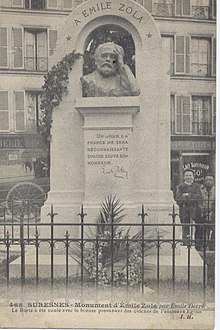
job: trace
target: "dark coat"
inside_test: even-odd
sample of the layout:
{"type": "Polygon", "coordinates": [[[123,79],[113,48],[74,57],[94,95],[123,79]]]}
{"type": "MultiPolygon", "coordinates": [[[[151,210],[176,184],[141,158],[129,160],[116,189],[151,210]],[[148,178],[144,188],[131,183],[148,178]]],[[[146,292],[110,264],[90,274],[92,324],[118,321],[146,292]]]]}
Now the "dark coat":
{"type": "Polygon", "coordinates": [[[192,219],[196,222],[200,222],[201,220],[201,210],[202,196],[201,192],[200,187],[199,185],[193,182],[190,186],[185,183],[181,184],[177,187],[176,200],[177,204],[179,205],[180,211],[180,216],[181,222],[189,222],[191,218],[192,219]],[[190,196],[184,196],[182,195],[186,193],[190,194],[188,195],[190,196]]]}

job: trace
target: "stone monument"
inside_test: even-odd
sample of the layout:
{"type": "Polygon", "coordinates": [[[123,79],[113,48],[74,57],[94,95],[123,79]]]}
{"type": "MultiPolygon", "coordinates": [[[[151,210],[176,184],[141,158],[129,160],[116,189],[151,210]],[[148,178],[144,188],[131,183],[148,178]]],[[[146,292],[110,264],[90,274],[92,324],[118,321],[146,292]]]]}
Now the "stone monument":
{"type": "MultiPolygon", "coordinates": [[[[142,6],[130,0],[117,1],[90,0],[85,2],[73,11],[60,31],[56,50],[51,60],[51,66],[62,60],[64,56],[74,50],[78,53],[85,54],[91,44],[94,31],[104,31],[107,26],[109,30],[120,29],[130,34],[135,50],[133,72],[124,61],[125,50],[117,43],[106,41],[97,45],[95,52],[95,69],[85,74],[83,56],[75,62],[69,77],[68,93],[53,111],[51,151],[51,189],[41,215],[43,221],[48,223],[48,215],[52,203],[57,216],[55,222],[72,223],[79,223],[78,213],[82,204],[87,215],[86,222],[95,222],[100,209],[100,203],[110,194],[117,196],[124,204],[127,213],[126,222],[139,222],[138,215],[143,203],[149,220],[155,222],[171,223],[170,214],[174,203],[170,185],[170,100],[169,83],[170,79],[169,46],[161,37],[156,23],[152,17],[142,6]]],[[[169,253],[161,263],[166,271],[170,272],[171,254],[169,246],[169,253]]],[[[186,270],[186,248],[179,267],[180,278],[186,270]]],[[[153,255],[151,263],[156,263],[153,255]]],[[[199,270],[202,262],[198,261],[199,270]]],[[[62,233],[66,233],[64,227],[62,233]]]]}
{"type": "Polygon", "coordinates": [[[51,190],[46,203],[42,210],[42,218],[46,219],[51,203],[58,214],[57,221],[79,221],[77,215],[82,204],[93,222],[99,210],[100,204],[107,195],[111,194],[115,195],[123,201],[128,211],[129,221],[133,222],[140,210],[141,204],[144,204],[151,218],[155,220],[161,219],[161,211],[166,219],[174,203],[170,186],[170,142],[169,71],[169,46],[162,39],[156,24],[151,15],[141,6],[129,0],[119,2],[115,0],[110,1],[91,0],[82,4],[71,13],[64,26],[60,32],[56,52],[51,61],[51,65],[55,64],[74,49],[79,53],[84,54],[90,42],[93,31],[107,27],[124,29],[132,36],[135,47],[135,70],[133,74],[128,65],[124,63],[123,58],[126,52],[117,42],[105,42],[95,48],[95,70],[87,74],[83,74],[83,58],[79,59],[74,65],[69,78],[68,95],[64,97],[62,103],[53,110],[53,118],[51,152],[51,190]]]}

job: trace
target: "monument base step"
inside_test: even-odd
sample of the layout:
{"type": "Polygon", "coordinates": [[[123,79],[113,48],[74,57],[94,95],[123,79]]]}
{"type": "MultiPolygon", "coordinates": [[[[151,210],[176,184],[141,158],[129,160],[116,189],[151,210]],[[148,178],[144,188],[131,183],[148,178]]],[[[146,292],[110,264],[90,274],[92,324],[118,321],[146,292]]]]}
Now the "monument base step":
{"type": "MultiPolygon", "coordinates": [[[[185,246],[179,246],[179,255],[176,255],[175,262],[175,282],[187,282],[188,278],[188,248],[185,246]]],[[[201,257],[193,246],[190,250],[190,283],[202,283],[203,279],[203,261],[201,257]]],[[[160,255],[159,263],[160,275],[160,280],[172,280],[172,253],[169,255],[160,255]]],[[[145,258],[146,265],[149,265],[149,270],[144,273],[148,276],[144,278],[146,281],[150,279],[157,279],[157,255],[150,255],[145,258]]]]}
{"type": "MultiPolygon", "coordinates": [[[[175,266],[175,282],[187,282],[188,276],[188,248],[181,246],[180,249],[180,255],[176,255],[175,266]]],[[[190,257],[191,261],[190,272],[190,279],[191,283],[202,283],[203,279],[203,261],[201,257],[195,249],[191,247],[190,257]]],[[[172,280],[172,254],[168,255],[160,255],[160,280],[172,280]]],[[[38,273],[39,278],[50,279],[51,273],[51,258],[50,254],[39,254],[38,273]]],[[[54,254],[54,265],[53,269],[54,273],[54,279],[65,279],[66,275],[66,256],[63,254],[54,254]]],[[[146,281],[152,280],[156,280],[157,276],[157,255],[151,255],[146,257],[145,258],[145,267],[146,267],[144,280],[146,281]]],[[[36,277],[36,257],[33,250],[31,249],[25,253],[25,274],[26,278],[33,279],[36,277]]],[[[19,257],[10,263],[10,279],[21,278],[21,258],[19,257]]],[[[69,260],[68,273],[69,277],[76,277],[80,276],[80,264],[69,255],[69,260]]]]}

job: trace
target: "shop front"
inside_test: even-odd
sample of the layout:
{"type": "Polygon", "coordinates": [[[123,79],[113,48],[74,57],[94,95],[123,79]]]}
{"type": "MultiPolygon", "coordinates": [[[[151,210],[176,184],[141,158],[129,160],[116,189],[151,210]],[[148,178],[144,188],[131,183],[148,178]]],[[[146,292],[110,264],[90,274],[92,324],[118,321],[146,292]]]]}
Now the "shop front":
{"type": "Polygon", "coordinates": [[[175,194],[177,186],[183,181],[183,171],[188,168],[193,170],[195,174],[195,180],[198,184],[202,185],[206,174],[215,174],[215,141],[211,139],[203,140],[187,140],[172,140],[171,159],[171,188],[175,194]]]}

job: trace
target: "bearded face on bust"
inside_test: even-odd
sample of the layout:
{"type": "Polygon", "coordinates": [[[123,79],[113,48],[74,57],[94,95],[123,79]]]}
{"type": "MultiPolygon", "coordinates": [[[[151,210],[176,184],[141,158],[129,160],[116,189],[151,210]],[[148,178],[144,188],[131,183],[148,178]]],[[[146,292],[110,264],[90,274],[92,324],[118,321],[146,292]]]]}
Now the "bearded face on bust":
{"type": "MultiPolygon", "coordinates": [[[[96,70],[104,77],[108,77],[116,75],[118,70],[118,56],[115,50],[116,46],[114,43],[109,42],[109,43],[104,44],[99,46],[96,50],[95,55],[96,70]]],[[[121,47],[117,45],[117,47],[119,47],[122,49],[121,47]]]]}

